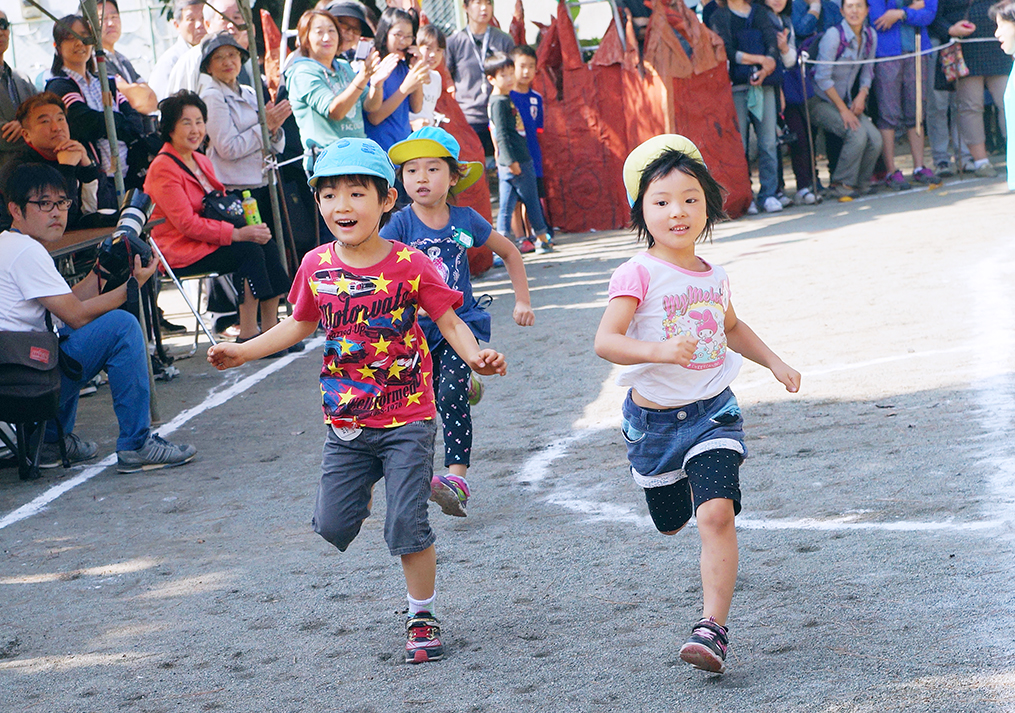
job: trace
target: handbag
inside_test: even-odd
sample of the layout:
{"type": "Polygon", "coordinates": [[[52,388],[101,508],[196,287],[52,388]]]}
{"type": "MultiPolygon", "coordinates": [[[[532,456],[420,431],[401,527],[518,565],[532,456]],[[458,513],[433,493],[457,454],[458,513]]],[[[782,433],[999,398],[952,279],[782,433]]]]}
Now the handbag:
{"type": "Polygon", "coordinates": [[[970,71],[964,60],[961,44],[955,43],[946,47],[939,52],[941,67],[945,77],[948,82],[953,82],[960,78],[969,76],[970,71]]]}
{"type": "MultiPolygon", "coordinates": [[[[212,190],[204,195],[202,202],[202,217],[212,220],[216,220],[229,223],[238,229],[247,226],[241,201],[239,197],[216,190],[212,190]]],[[[165,153],[164,155],[172,159],[190,175],[200,182],[192,171],[179,159],[171,154],[165,153]]]]}
{"type": "MultiPolygon", "coordinates": [[[[27,420],[42,420],[52,418],[55,414],[59,399],[62,372],[59,368],[59,336],[50,329],[46,331],[36,332],[0,331],[0,399],[5,405],[5,410],[15,411],[27,420]]],[[[52,325],[48,311],[46,315],[47,327],[52,325]]]]}
{"type": "MultiPolygon", "coordinates": [[[[956,41],[939,51],[940,65],[945,78],[949,82],[955,82],[957,79],[969,76],[970,71],[964,60],[961,43],[956,41]]],[[[963,20],[968,20],[973,0],[969,0],[963,20]]]]}

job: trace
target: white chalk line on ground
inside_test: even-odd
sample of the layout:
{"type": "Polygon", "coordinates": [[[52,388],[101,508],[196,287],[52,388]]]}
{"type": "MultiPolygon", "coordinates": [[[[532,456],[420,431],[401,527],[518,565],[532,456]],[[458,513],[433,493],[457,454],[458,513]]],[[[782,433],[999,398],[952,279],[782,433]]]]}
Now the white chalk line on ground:
{"type": "MultiPolygon", "coordinates": [[[[872,521],[858,522],[855,515],[824,519],[812,518],[760,518],[738,517],[736,522],[738,529],[761,530],[934,532],[991,532],[1008,527],[1015,521],[1015,515],[1006,512],[1004,518],[981,521],[900,521],[884,522],[872,521]]],[[[626,389],[613,386],[618,368],[603,383],[603,391],[597,399],[586,407],[584,416],[576,422],[577,428],[568,435],[553,442],[527,460],[515,477],[515,481],[527,488],[542,489],[551,474],[552,463],[566,456],[573,445],[609,428],[619,428],[619,407],[626,389]],[[596,412],[602,413],[604,405],[612,408],[612,415],[595,417],[596,412]]],[[[638,514],[632,506],[580,497],[570,487],[553,484],[543,497],[545,502],[588,516],[592,521],[607,521],[633,524],[648,528],[654,527],[648,516],[638,514]]],[[[968,351],[968,346],[935,350],[917,351],[858,362],[824,366],[801,372],[804,379],[875,366],[887,363],[968,351]]],[[[769,384],[769,380],[734,384],[741,391],[769,384]]],[[[995,337],[990,344],[995,347],[1012,347],[1013,340],[995,337]]],[[[575,480],[565,474],[556,480],[565,483],[575,480]]],[[[1015,415],[1015,407],[1007,403],[1007,412],[1015,415]]],[[[1010,461],[1004,472],[1015,471],[1010,461]]],[[[989,406],[997,407],[992,398],[989,406]]]]}
{"type": "MultiPolygon", "coordinates": [[[[249,389],[302,356],[312,353],[324,342],[324,337],[319,337],[306,343],[306,349],[302,352],[289,354],[276,360],[271,364],[246,377],[224,386],[220,384],[212,388],[203,402],[180,413],[173,419],[156,430],[163,437],[168,436],[193,419],[209,410],[221,405],[249,389]]],[[[84,469],[81,473],[66,481],[53,486],[29,502],[4,516],[0,521],[0,530],[41,512],[46,506],[67,492],[91,479],[116,463],[117,459],[115,452],[99,462],[84,469]]],[[[229,372],[230,377],[236,372],[229,372]]]]}

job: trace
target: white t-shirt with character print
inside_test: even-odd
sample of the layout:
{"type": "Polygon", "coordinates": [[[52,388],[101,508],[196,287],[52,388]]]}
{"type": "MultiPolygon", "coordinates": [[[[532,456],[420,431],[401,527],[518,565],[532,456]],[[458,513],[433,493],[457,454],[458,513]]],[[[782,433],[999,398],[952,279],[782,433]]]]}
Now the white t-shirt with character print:
{"type": "Polygon", "coordinates": [[[708,269],[704,272],[687,271],[642,251],[614,271],[609,286],[609,297],[630,296],[640,301],[625,335],[641,341],[661,342],[678,335],[696,336],[699,342],[689,367],[673,364],[639,364],[626,367],[616,380],[619,385],[633,387],[644,398],[670,409],[716,396],[732,383],[742,364],[742,356],[727,348],[723,317],[730,304],[729,279],[722,268],[705,263],[708,269]]]}

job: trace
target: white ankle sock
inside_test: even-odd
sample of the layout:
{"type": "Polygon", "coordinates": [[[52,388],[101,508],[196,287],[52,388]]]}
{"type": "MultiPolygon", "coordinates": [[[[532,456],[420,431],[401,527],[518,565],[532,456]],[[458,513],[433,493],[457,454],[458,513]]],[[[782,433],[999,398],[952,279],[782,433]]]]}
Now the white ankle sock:
{"type": "Polygon", "coordinates": [[[426,611],[434,615],[434,606],[433,606],[436,596],[436,592],[431,597],[425,600],[416,600],[411,597],[411,595],[407,594],[408,608],[410,616],[417,614],[422,611],[426,611]]]}
{"type": "Polygon", "coordinates": [[[975,160],[973,164],[974,170],[978,169],[990,163],[989,158],[983,158],[985,159],[975,160]]]}

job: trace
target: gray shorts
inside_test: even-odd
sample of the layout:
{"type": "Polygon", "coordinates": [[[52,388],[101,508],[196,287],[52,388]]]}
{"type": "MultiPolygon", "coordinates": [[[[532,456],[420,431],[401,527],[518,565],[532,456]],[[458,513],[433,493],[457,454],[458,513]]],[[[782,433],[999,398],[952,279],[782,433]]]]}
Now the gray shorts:
{"type": "MultiPolygon", "coordinates": [[[[874,64],[874,86],[878,108],[877,129],[904,130],[914,128],[916,124],[916,88],[915,57],[874,64]]],[[[923,63],[923,97],[925,102],[928,92],[932,87],[926,79],[933,76],[933,64],[925,57],[923,63]]]]}
{"type": "Polygon", "coordinates": [[[313,519],[314,530],[343,552],[359,533],[362,523],[370,514],[369,505],[374,484],[384,478],[386,504],[384,538],[393,557],[424,551],[435,542],[436,537],[428,523],[427,502],[431,492],[436,421],[427,419],[388,429],[364,428],[350,440],[341,439],[330,426],[323,449],[322,472],[313,519]]]}

